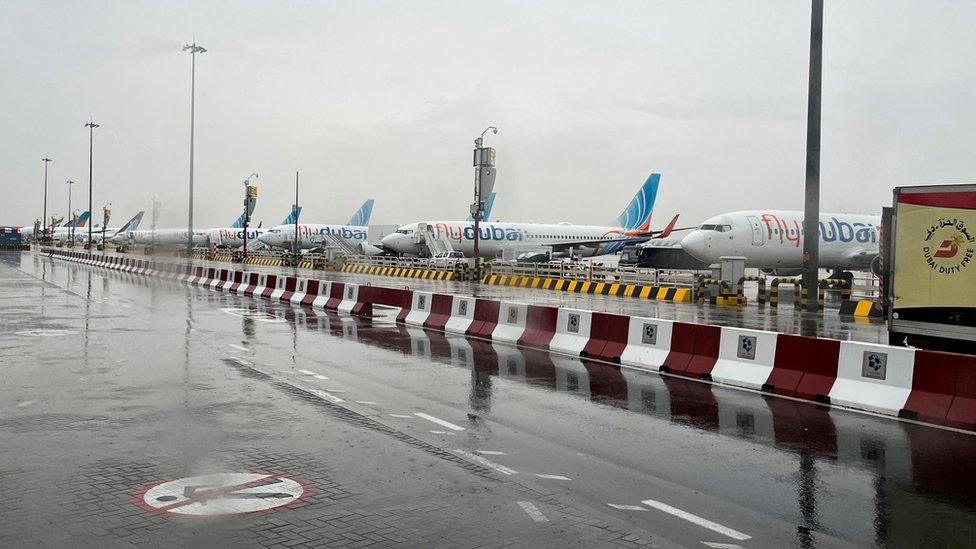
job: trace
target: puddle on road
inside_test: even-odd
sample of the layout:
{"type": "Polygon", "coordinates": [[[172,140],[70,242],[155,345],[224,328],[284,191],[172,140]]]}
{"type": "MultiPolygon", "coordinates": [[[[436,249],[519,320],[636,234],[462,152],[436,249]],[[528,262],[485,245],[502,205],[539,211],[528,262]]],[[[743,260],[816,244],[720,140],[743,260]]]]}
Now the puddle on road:
{"type": "Polygon", "coordinates": [[[222,308],[221,311],[231,315],[262,322],[275,323],[280,323],[285,320],[268,313],[242,308],[222,308]]]}

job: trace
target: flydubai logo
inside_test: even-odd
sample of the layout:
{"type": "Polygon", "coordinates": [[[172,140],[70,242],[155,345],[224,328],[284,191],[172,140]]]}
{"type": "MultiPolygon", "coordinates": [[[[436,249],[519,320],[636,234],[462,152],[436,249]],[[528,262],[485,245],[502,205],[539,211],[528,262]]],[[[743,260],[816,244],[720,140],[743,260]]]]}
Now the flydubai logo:
{"type": "Polygon", "coordinates": [[[926,230],[922,252],[927,265],[933,270],[943,275],[955,275],[972,264],[976,253],[976,236],[971,235],[968,228],[962,220],[955,218],[942,218],[926,230]]]}

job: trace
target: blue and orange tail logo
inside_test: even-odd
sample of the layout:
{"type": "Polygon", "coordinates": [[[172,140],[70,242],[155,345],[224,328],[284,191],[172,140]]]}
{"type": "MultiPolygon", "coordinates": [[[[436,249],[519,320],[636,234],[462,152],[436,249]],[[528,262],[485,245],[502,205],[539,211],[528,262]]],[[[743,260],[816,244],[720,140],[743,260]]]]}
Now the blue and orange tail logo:
{"type": "Polygon", "coordinates": [[[649,230],[651,218],[660,180],[660,174],[652,173],[644,183],[631,201],[616,220],[616,225],[629,232],[645,232],[649,230]]]}

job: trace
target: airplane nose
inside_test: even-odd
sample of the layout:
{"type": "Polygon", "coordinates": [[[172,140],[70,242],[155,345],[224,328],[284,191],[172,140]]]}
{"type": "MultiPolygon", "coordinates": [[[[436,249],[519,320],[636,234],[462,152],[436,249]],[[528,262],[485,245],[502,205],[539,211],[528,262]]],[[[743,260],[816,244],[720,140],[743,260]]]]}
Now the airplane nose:
{"type": "Polygon", "coordinates": [[[271,240],[271,235],[267,234],[258,234],[257,239],[263,243],[268,245],[272,245],[273,244],[271,240]]]}
{"type": "Polygon", "coordinates": [[[397,250],[397,235],[394,233],[386,236],[381,239],[381,245],[389,249],[397,250]]]}
{"type": "Polygon", "coordinates": [[[702,231],[693,231],[684,237],[681,241],[681,248],[694,257],[701,260],[706,253],[706,237],[702,231]]]}

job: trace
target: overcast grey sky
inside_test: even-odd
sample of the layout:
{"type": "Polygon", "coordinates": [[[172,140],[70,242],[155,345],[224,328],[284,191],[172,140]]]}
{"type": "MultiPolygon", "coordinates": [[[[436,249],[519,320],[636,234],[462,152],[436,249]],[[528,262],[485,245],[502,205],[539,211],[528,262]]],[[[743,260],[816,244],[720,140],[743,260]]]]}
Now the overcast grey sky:
{"type": "MultiPolygon", "coordinates": [[[[679,211],[688,225],[722,211],[751,208],[802,208],[810,6],[808,1],[461,2],[456,0],[400,2],[86,1],[56,2],[0,0],[0,46],[3,52],[0,223],[30,224],[41,212],[44,155],[51,155],[49,212],[66,212],[66,179],[74,179],[76,205],[87,199],[88,135],[83,125],[90,117],[103,126],[95,130],[94,207],[113,201],[114,219],[123,221],[140,209],[150,210],[153,195],[163,203],[161,226],[186,226],[190,58],[180,47],[194,38],[209,49],[197,62],[196,226],[226,226],[238,215],[242,179],[257,171],[262,194],[255,217],[268,226],[280,223],[292,202],[294,170],[301,170],[305,222],[345,222],[366,197],[375,197],[374,224],[464,218],[471,199],[471,141],[490,123],[501,130],[487,142],[498,149],[497,200],[493,220],[604,223],[615,216],[651,171],[663,173],[655,226],[679,211]]],[[[822,206],[827,211],[879,212],[895,185],[976,180],[974,85],[976,81],[976,2],[827,1],[825,15],[822,206]]]]}

